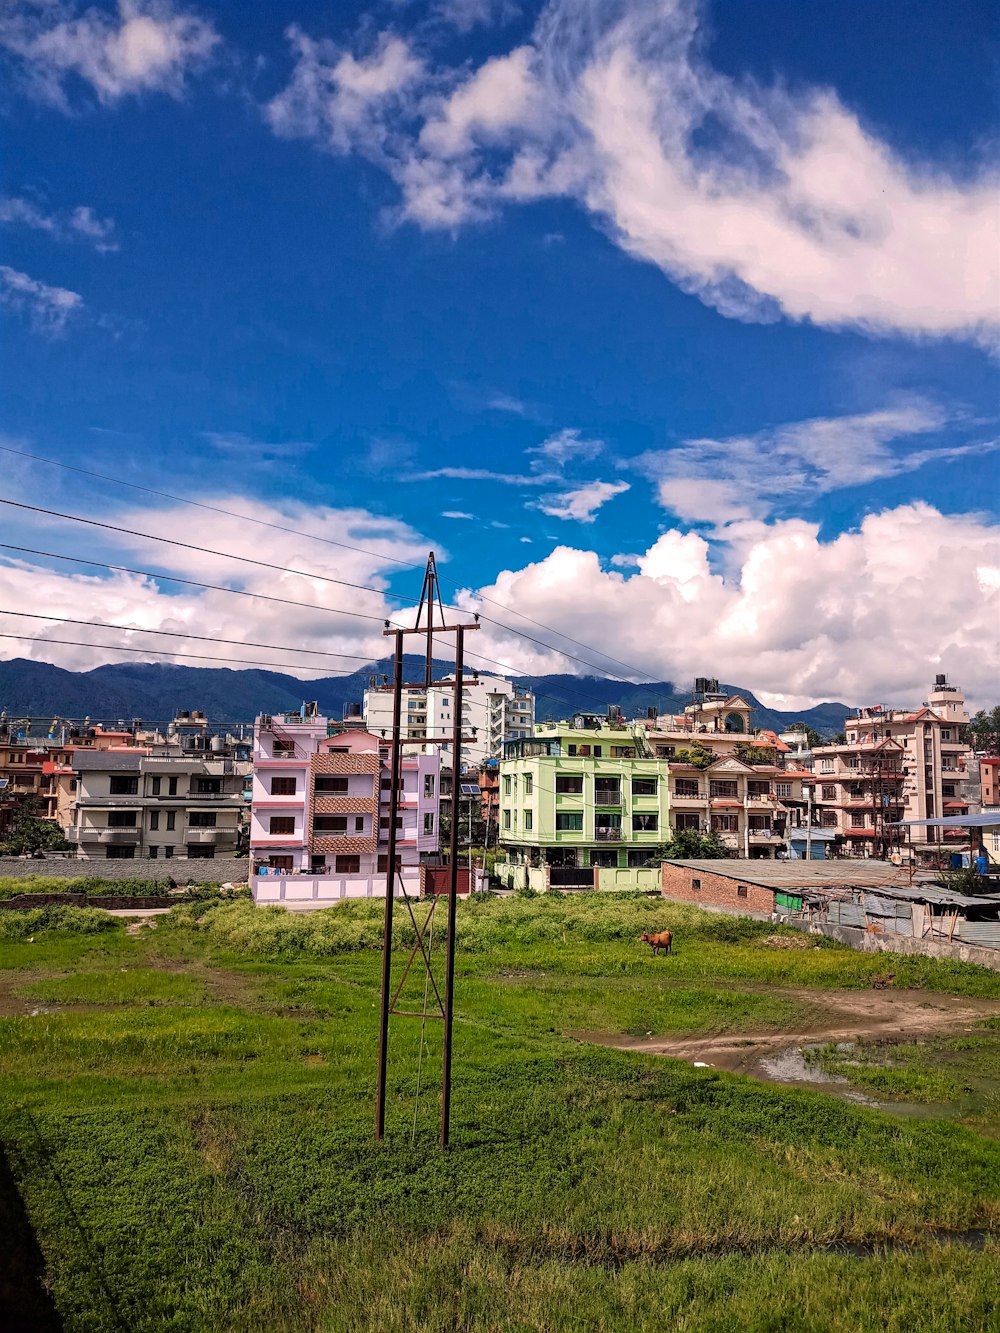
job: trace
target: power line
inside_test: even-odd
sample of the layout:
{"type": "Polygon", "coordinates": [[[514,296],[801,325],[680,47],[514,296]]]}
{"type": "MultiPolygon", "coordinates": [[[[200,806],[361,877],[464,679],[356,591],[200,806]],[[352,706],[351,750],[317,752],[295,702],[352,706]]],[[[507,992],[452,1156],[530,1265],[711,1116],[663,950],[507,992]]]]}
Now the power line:
{"type": "Polygon", "coordinates": [[[151,629],[135,626],[125,626],[57,616],[34,612],[23,612],[0,608],[0,615],[16,616],[21,618],[40,619],[66,624],[71,624],[106,629],[117,629],[130,633],[150,634],[224,644],[241,648],[252,647],[326,657],[348,658],[366,663],[371,659],[363,655],[332,652],[249,641],[239,641],[213,636],[192,634],[176,631],[151,629]]]}
{"type": "Polygon", "coordinates": [[[321,606],[292,599],[183,578],[175,575],[166,575],[105,562],[6,543],[0,543],[0,548],[76,564],[82,564],[117,572],[123,572],[164,582],[168,582],[241,596],[304,609],[315,612],[322,611],[351,618],[368,620],[382,624],[386,621],[384,616],[321,606]]]}
{"type": "Polygon", "coordinates": [[[1,504],[27,511],[76,522],[122,534],[162,543],[195,552],[232,560],[285,574],[290,574],[355,590],[370,592],[382,597],[416,604],[419,599],[388,593],[384,590],[300,570],[240,555],[218,551],[210,548],[87,518],[0,497],[1,504]]]}
{"type": "Polygon", "coordinates": [[[0,445],[0,451],[41,462],[99,480],[129,488],[150,495],[199,508],[206,511],[238,519],[292,535],[301,536],[329,545],[399,565],[406,569],[414,569],[422,567],[412,562],[406,562],[382,552],[375,552],[347,543],[277,524],[242,513],[180,496],[104,474],[26,451],[0,445]]]}
{"type": "MultiPolygon", "coordinates": [[[[135,483],[8,446],[0,445],[0,451],[26,458],[141,492],[272,529],[396,564],[405,569],[417,569],[419,565],[353,545],[230,510],[135,483]]],[[[653,679],[650,673],[583,642],[557,629],[481,593],[475,595],[482,602],[499,607],[579,647],[605,657],[607,661],[623,667],[631,673],[653,679]]],[[[596,664],[586,662],[551,645],[530,636],[485,614],[482,619],[559,654],[601,670],[596,664]]],[[[463,585],[445,575],[443,580],[459,590],[463,585]]]]}
{"type": "MultiPolygon", "coordinates": [[[[136,653],[151,656],[182,657],[189,659],[213,662],[217,668],[227,668],[231,666],[260,666],[273,668],[287,674],[289,667],[288,663],[281,664],[247,659],[220,659],[216,656],[163,651],[106,644],[96,644],[88,642],[49,638],[42,636],[19,635],[0,632],[0,638],[22,641],[83,647],[103,651],[136,653]]],[[[328,672],[329,676],[348,676],[356,673],[345,671],[328,672]]],[[[320,667],[307,669],[320,670],[320,667]]]]}

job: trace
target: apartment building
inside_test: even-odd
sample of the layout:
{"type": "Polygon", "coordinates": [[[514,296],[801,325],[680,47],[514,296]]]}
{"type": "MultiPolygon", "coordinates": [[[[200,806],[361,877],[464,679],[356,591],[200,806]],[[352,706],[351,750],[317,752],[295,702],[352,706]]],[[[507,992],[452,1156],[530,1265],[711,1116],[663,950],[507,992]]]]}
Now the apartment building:
{"type": "MultiPolygon", "coordinates": [[[[500,758],[504,742],[531,736],[534,728],[535,697],[531,691],[500,677],[481,676],[464,682],[462,717],[463,732],[462,763],[468,767],[479,767],[486,759],[500,758]]],[[[404,688],[402,700],[402,735],[405,740],[420,743],[428,737],[449,738],[454,726],[454,689],[433,685],[428,688],[404,688]]],[[[374,734],[390,734],[393,718],[393,690],[390,684],[373,684],[365,691],[363,707],[364,725],[374,734]]],[[[443,765],[450,766],[450,740],[434,748],[440,751],[443,765]]]]}
{"type": "MultiPolygon", "coordinates": [[[[733,855],[754,859],[787,857],[794,832],[805,827],[808,820],[808,787],[812,776],[796,764],[750,763],[732,754],[722,754],[705,767],[676,760],[668,761],[670,792],[670,830],[693,830],[703,834],[714,833],[733,855]]],[[[763,744],[764,736],[754,738],[763,744]]]]}
{"type": "Polygon", "coordinates": [[[536,724],[534,737],[507,741],[500,767],[500,843],[512,865],[551,866],[552,886],[592,883],[593,867],[636,868],[644,866],[651,850],[668,838],[668,770],[666,761],[651,756],[640,727],[593,714],[578,714],[569,722],[536,724]]]}
{"type": "MultiPolygon", "coordinates": [[[[886,855],[888,843],[902,840],[891,826],[901,821],[932,819],[965,814],[969,804],[965,789],[972,753],[963,735],[968,719],[963,692],[938,674],[928,699],[917,709],[895,709],[877,705],[863,708],[845,723],[846,744],[817,746],[814,751],[815,797],[821,826],[834,831],[850,856],[871,856],[874,850],[886,855]]],[[[944,853],[969,850],[969,837],[961,828],[924,826],[908,830],[915,855],[932,859],[944,853]]]]}
{"type": "MultiPolygon", "coordinates": [[[[360,726],[343,725],[318,714],[313,704],[299,713],[260,716],[255,724],[250,841],[252,867],[251,884],[256,901],[322,905],[345,897],[384,896],[387,865],[391,790],[390,747],[388,741],[360,726]]],[[[419,893],[421,863],[438,853],[440,830],[440,756],[415,750],[402,754],[397,827],[397,866],[408,892],[419,893]]]]}
{"type": "Polygon", "coordinates": [[[66,832],[81,858],[197,858],[232,857],[241,849],[249,808],[248,791],[249,764],[235,759],[150,754],[137,750],[83,750],[72,751],[71,762],[77,786],[72,807],[73,822],[66,832]]]}

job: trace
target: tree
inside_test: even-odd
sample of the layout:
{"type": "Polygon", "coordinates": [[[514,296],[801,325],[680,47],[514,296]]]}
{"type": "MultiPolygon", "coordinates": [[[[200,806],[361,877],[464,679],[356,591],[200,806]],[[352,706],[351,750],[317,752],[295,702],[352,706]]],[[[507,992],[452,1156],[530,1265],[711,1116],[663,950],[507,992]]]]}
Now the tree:
{"type": "Polygon", "coordinates": [[[676,758],[677,762],[690,764],[700,769],[705,769],[712,763],[716,756],[695,738],[690,746],[677,752],[676,758]]]}
{"type": "Polygon", "coordinates": [[[797,721],[789,726],[788,731],[800,732],[804,734],[807,746],[811,749],[823,743],[820,734],[812,727],[802,721],[797,721]]]}
{"type": "Polygon", "coordinates": [[[683,859],[721,859],[729,857],[730,852],[722,843],[715,832],[704,834],[695,829],[676,829],[669,841],[651,850],[647,860],[647,865],[657,865],[666,860],[683,859]]]}
{"type": "Polygon", "coordinates": [[[752,765],[774,765],[776,757],[776,750],[772,747],[757,745],[747,742],[737,744],[734,748],[734,755],[743,762],[752,765]]]}
{"type": "Polygon", "coordinates": [[[976,751],[991,756],[1000,756],[1000,705],[996,705],[990,710],[981,709],[973,716],[968,725],[969,740],[976,751]]]}
{"type": "Polygon", "coordinates": [[[61,829],[53,822],[40,818],[35,814],[36,804],[32,801],[27,801],[20,809],[15,816],[9,835],[0,846],[0,852],[9,855],[19,855],[25,852],[30,853],[40,850],[65,850],[73,847],[65,838],[61,829]]]}

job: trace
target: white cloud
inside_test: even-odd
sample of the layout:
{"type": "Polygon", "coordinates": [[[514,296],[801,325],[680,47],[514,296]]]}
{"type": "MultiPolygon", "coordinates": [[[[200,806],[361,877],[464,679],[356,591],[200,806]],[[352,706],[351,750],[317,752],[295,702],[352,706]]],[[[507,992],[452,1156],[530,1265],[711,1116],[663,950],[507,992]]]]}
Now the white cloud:
{"type": "Polygon", "coordinates": [[[592,460],[600,454],[605,446],[602,440],[585,438],[578,429],[570,428],[561,430],[549,436],[537,446],[530,448],[527,452],[538,456],[541,461],[546,462],[561,470],[567,463],[592,460]]]}
{"type": "Polygon", "coordinates": [[[49,212],[33,199],[9,196],[0,198],[0,224],[25,226],[30,229],[40,231],[58,240],[81,238],[89,242],[101,253],[118,250],[113,220],[99,216],[91,206],[78,206],[65,215],[49,212]]]}
{"type": "Polygon", "coordinates": [[[69,0],[13,0],[0,22],[0,45],[19,63],[34,95],[67,109],[69,105],[67,86],[74,77],[85,82],[101,102],[111,104],[130,94],[158,91],[180,96],[187,73],[207,63],[220,40],[210,23],[192,13],[176,10],[171,0],[119,0],[116,16],[92,7],[82,11],[69,0]]]}
{"type": "Polygon", "coordinates": [[[83,301],[79,294],[66,289],[50,286],[10,267],[0,265],[0,305],[25,316],[34,332],[47,337],[59,337],[64,333],[71,318],[83,310],[83,301]]]}
{"type": "Polygon", "coordinates": [[[520,473],[502,473],[487,469],[452,466],[444,467],[414,474],[403,480],[421,481],[441,478],[455,480],[478,481],[489,481],[499,484],[521,486],[538,486],[547,485],[558,479],[555,475],[520,473]]]}
{"type": "MultiPolygon", "coordinates": [[[[408,525],[359,510],[338,510],[292,502],[279,507],[232,495],[208,495],[203,502],[338,542],[348,542],[376,552],[374,556],[275,531],[239,519],[182,506],[115,510],[99,515],[104,521],[275,564],[277,569],[261,569],[194,549],[185,549],[123,534],[107,534],[95,558],[164,571],[164,583],[129,574],[92,575],[56,570],[0,551],[0,608],[107,622],[108,628],[94,629],[0,616],[0,632],[52,639],[67,638],[94,644],[144,646],[158,652],[209,653],[221,665],[247,658],[286,664],[291,675],[324,675],[363,664],[298,655],[295,647],[356,654],[372,661],[384,655],[383,620],[397,615],[392,599],[381,592],[398,559],[421,565],[428,544],[408,525]],[[288,652],[210,645],[138,635],[136,628],[190,631],[194,634],[290,646],[288,652]],[[306,604],[293,606],[169,583],[168,573],[306,604]],[[373,593],[324,582],[318,575],[373,587],[373,593]],[[374,619],[355,619],[351,613],[362,613],[374,619]],[[296,569],[309,571],[312,577],[289,572],[296,569]]],[[[105,662],[142,659],[90,646],[76,647],[0,639],[0,658],[22,656],[83,671],[105,662]]],[[[51,535],[44,519],[26,530],[51,535]]]]}
{"type": "Polygon", "coordinates": [[[298,440],[284,441],[268,441],[256,440],[238,432],[226,432],[204,431],[203,438],[223,457],[237,459],[243,468],[261,468],[281,466],[302,458],[316,448],[315,442],[298,440]]]}
{"type": "MultiPolygon", "coordinates": [[[[1000,176],[995,165],[960,176],[895,151],[829,88],[784,89],[722,74],[704,61],[701,8],[691,0],[548,0],[530,42],[474,68],[429,69],[408,52],[397,57],[406,74],[406,102],[380,95],[363,99],[362,134],[325,106],[338,103],[344,54],[322,54],[314,43],[299,47],[293,82],[270,106],[278,132],[313,137],[344,152],[351,145],[384,167],[401,190],[401,215],[424,227],[452,229],[492,216],[504,203],[559,196],[575,199],[629,254],[656,265],[674,281],[728,317],[750,320],[792,319],[871,332],[973,339],[994,350],[1000,345],[1000,176]]],[[[379,68],[394,38],[384,36],[374,59],[379,68]]]]}
{"type": "Polygon", "coordinates": [[[569,490],[542,497],[530,504],[549,516],[586,523],[594,522],[598,510],[612,498],[629,490],[629,483],[594,481],[569,490]]]}
{"type": "MultiPolygon", "coordinates": [[[[710,564],[708,543],[695,533],[665,532],[641,558],[636,574],[604,570],[596,552],[559,547],[542,561],[500,574],[482,593],[585,643],[615,645],[614,654],[660,679],[690,679],[705,672],[746,685],[764,698],[781,695],[792,708],[827,700],[912,704],[924,698],[935,673],[944,670],[980,704],[993,703],[1000,664],[1000,527],[978,515],[945,515],[921,502],[870,515],[857,530],[821,542],[816,525],[795,519],[761,525],[732,575],[724,578],[710,564]]],[[[566,660],[486,624],[477,650],[531,673],[574,670],[566,660]]],[[[462,603],[476,605],[471,592],[462,603]]]]}
{"type": "Polygon", "coordinates": [[[442,517],[454,520],[474,520],[476,516],[472,513],[461,511],[443,511],[442,517]]]}
{"type": "Polygon", "coordinates": [[[693,439],[666,450],[649,451],[632,459],[630,465],[656,481],[659,497],[664,506],[687,521],[729,524],[764,518],[784,503],[876,481],[912,471],[932,462],[947,462],[963,456],[992,453],[1000,449],[1000,438],[959,445],[912,448],[914,436],[931,434],[952,423],[941,407],[922,399],[865,413],[791,423],[749,435],[720,439],[693,439]]]}
{"type": "Polygon", "coordinates": [[[520,13],[520,7],[511,0],[439,0],[434,11],[438,16],[461,32],[466,32],[477,26],[508,22],[520,13]]]}

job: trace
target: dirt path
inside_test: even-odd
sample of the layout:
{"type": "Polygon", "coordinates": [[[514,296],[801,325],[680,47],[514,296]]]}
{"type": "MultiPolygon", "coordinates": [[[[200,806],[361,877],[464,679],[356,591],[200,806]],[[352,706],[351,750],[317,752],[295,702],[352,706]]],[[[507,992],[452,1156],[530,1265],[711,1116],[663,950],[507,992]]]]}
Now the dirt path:
{"type": "Polygon", "coordinates": [[[828,1042],[847,1042],[859,1039],[913,1039],[948,1032],[972,1032],[981,1020],[1000,1013],[1000,1001],[959,997],[922,990],[842,991],[820,992],[804,989],[769,988],[769,992],[806,1002],[809,1010],[795,1030],[733,1033],[692,1037],[649,1036],[641,1038],[595,1031],[568,1031],[566,1035],[580,1041],[675,1058],[758,1077],[769,1077],[758,1066],[762,1058],[790,1047],[828,1042]]]}

